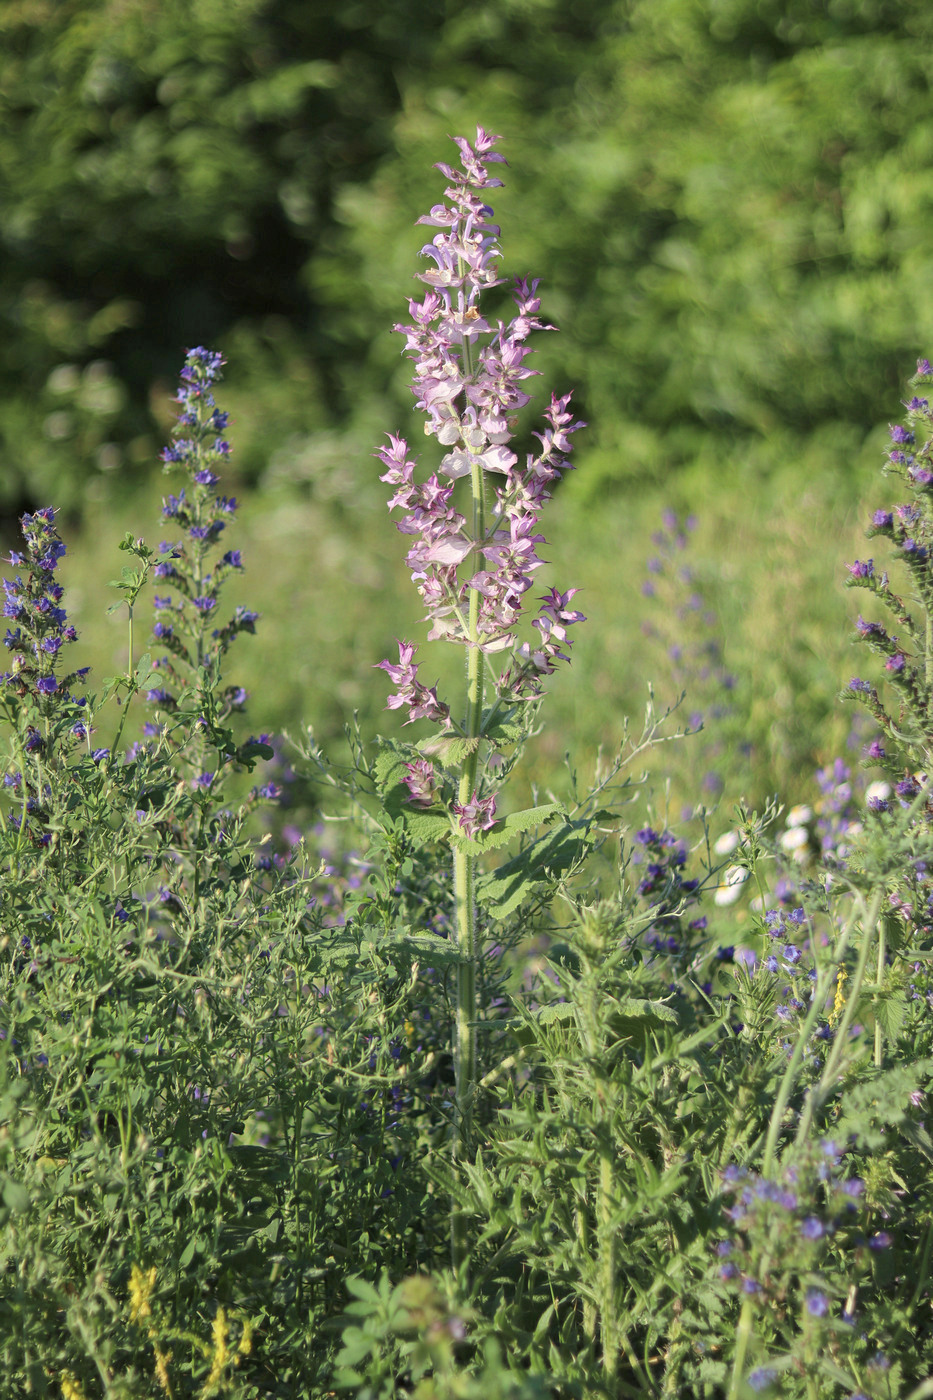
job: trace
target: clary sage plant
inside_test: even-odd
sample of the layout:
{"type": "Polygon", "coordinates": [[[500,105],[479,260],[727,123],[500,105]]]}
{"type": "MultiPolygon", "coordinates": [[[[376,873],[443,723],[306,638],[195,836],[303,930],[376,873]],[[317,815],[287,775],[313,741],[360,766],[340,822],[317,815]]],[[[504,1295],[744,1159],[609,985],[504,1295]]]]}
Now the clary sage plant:
{"type": "MultiPolygon", "coordinates": [[[[492,136],[479,127],[474,144],[456,137],[462,167],[436,166],[448,182],[444,200],[418,221],[438,231],[420,252],[431,266],[417,275],[428,289],[422,300],[409,300],[410,323],[396,326],[414,363],[412,389],[428,435],[445,451],[425,480],[416,480],[417,462],[404,438],[393,434],[378,455],[387,469],[381,479],[395,488],[389,508],[402,511],[397,528],[414,540],[406,558],[431,626],[427,637],[460,646],[465,650],[465,691],[459,712],[418,679],[414,644],[400,641],[398,662],[380,662],[395,687],[388,708],[408,710],[408,721],[432,721],[436,732],[406,764],[404,780],[411,805],[447,819],[454,851],[454,903],[459,954],[455,1049],[456,1089],[455,1155],[470,1154],[476,1063],[476,860],[482,850],[556,813],[537,809],[506,822],[499,818],[496,776],[502,753],[524,732],[520,711],[542,694],[542,679],[569,658],[570,626],[585,619],[571,604],[576,591],[551,589],[538,599],[532,638],[521,640],[519,630],[536,571],[541,567],[539,517],[554,482],[568,469],[572,434],[583,425],[569,411],[570,395],[550,398],[538,450],[521,457],[513,448],[518,411],[529,403],[529,335],[550,328],[539,319],[538,281],[515,280],[511,319],[499,321],[485,303],[505,279],[499,275],[499,232],[487,197],[501,182],[489,169],[505,163],[492,136]],[[461,479],[468,494],[457,495],[461,479]]],[[[454,1222],[454,1259],[464,1251],[454,1222]]]]}

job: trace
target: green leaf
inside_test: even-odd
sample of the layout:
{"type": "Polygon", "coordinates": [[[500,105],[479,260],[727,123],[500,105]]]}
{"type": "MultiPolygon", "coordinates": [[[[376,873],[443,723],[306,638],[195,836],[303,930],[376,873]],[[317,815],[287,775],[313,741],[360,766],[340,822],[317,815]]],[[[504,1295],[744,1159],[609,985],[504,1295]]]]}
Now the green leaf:
{"type": "Polygon", "coordinates": [[[438,935],[410,933],[378,940],[377,949],[382,952],[389,948],[406,948],[421,961],[433,967],[460,965],[464,961],[455,942],[442,938],[438,935]]]}
{"type": "Polygon", "coordinates": [[[927,1057],[909,1065],[902,1065],[883,1072],[844,1091],[841,1097],[838,1130],[840,1135],[855,1134],[859,1141],[872,1148],[880,1146],[887,1128],[901,1128],[907,1119],[911,1093],[926,1087],[933,1071],[933,1057],[927,1057]]]}
{"type": "Polygon", "coordinates": [[[480,832],[471,840],[454,828],[451,835],[454,844],[472,854],[499,847],[505,844],[519,833],[556,820],[565,810],[562,804],[555,802],[514,813],[497,822],[489,830],[480,832]]]}
{"type": "Polygon", "coordinates": [[[477,881],[477,898],[493,918],[505,919],[535,890],[549,884],[553,885],[574,866],[596,839],[596,833],[588,822],[567,822],[542,836],[517,855],[477,881]]]}
{"type": "Polygon", "coordinates": [[[442,735],[421,741],[418,746],[419,753],[437,762],[445,769],[457,769],[469,755],[479,747],[481,739],[442,735]]]}
{"type": "Polygon", "coordinates": [[[30,1194],[28,1190],[23,1184],[9,1178],[3,1183],[2,1196],[3,1203],[12,1214],[19,1214],[25,1212],[30,1206],[30,1194]]]}
{"type": "Polygon", "coordinates": [[[374,767],[375,779],[386,813],[394,819],[403,818],[413,838],[420,843],[446,839],[451,829],[450,816],[440,809],[418,809],[410,803],[410,793],[403,781],[407,765],[419,756],[417,750],[409,746],[396,745],[393,741],[381,739],[374,767]]]}
{"type": "MultiPolygon", "coordinates": [[[[642,998],[621,998],[615,1002],[611,1012],[612,1031],[621,1038],[627,1038],[635,1034],[643,1035],[645,1030],[652,1027],[656,1028],[662,1023],[678,1024],[678,1016],[666,1003],[642,998]]],[[[576,1008],[573,1002],[547,1003],[533,1013],[503,1023],[521,1044],[528,1046],[535,1044],[539,1027],[569,1024],[575,1021],[576,1008]]]]}

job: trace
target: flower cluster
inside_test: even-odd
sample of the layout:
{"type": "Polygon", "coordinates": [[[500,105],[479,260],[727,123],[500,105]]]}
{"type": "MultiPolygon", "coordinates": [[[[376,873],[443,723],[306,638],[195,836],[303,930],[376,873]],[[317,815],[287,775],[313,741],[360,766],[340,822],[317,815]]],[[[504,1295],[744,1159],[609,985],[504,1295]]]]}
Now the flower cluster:
{"type": "Polygon", "coordinates": [[[47,507],[20,518],[26,552],[11,551],[9,561],[12,567],[26,569],[26,579],[18,574],[13,580],[3,579],[5,599],[3,616],[15,625],[7,628],[4,642],[12,657],[12,669],[0,676],[0,683],[22,699],[31,693],[47,706],[50,700],[87,675],[87,668],[59,677],[57,673],[62,647],[76,640],[77,634],[62,605],[63,589],[55,577],[56,568],[67,549],[54,526],[54,508],[47,507]]]}
{"type": "MultiPolygon", "coordinates": [[[[429,288],[423,299],[409,301],[410,324],[397,327],[415,364],[413,390],[418,408],[428,415],[424,430],[447,449],[436,471],[420,484],[415,479],[416,463],[404,438],[393,435],[378,455],[387,471],[380,479],[395,488],[389,508],[403,511],[397,528],[415,539],[406,558],[431,622],[430,639],[444,638],[487,653],[514,651],[514,663],[499,679],[499,694],[507,700],[539,694],[541,676],[552,672],[557,661],[567,659],[568,627],[583,618],[570,604],[576,590],[546,593],[533,623],[539,639],[518,647],[515,629],[534,574],[540,568],[538,518],[552,484],[567,467],[572,435],[582,424],[573,420],[568,396],[550,399],[538,452],[527,454],[523,465],[509,445],[515,429],[514,413],[530,401],[523,383],[536,372],[526,365],[529,333],[543,328],[536,282],[516,281],[513,298],[516,310],[507,324],[487,321],[480,306],[481,295],[500,284],[498,231],[486,200],[489,190],[502,184],[487,168],[505,161],[493,148],[499,138],[478,129],[475,146],[457,137],[463,170],[438,166],[448,181],[445,204],[438,204],[419,221],[439,230],[421,252],[434,265],[419,277],[429,288]],[[470,478],[473,491],[472,520],[460,513],[453,500],[458,479],[470,478]],[[487,477],[495,480],[494,499],[487,518],[485,497],[487,477]]],[[[411,644],[400,644],[400,664],[381,663],[399,688],[389,707],[408,706],[411,717],[447,722],[447,709],[415,681],[411,644]]]]}
{"type": "MultiPolygon", "coordinates": [[[[929,646],[925,625],[911,613],[909,604],[894,591],[887,571],[877,571],[874,559],[853,561],[848,567],[848,585],[866,590],[886,608],[897,628],[896,633],[883,623],[858,616],[855,638],[879,656],[899,703],[899,714],[891,715],[874,685],[861,677],[852,677],[846,691],[867,708],[882,734],[875,743],[871,760],[886,769],[894,782],[908,782],[916,762],[916,746],[923,748],[923,766],[927,768],[926,720],[933,706],[929,646]]],[[[890,509],[876,509],[867,531],[867,536],[887,539],[906,573],[915,601],[927,612],[933,602],[931,559],[933,540],[933,414],[929,398],[915,394],[905,403],[908,426],[892,425],[885,472],[899,479],[912,498],[890,509]]],[[[917,387],[933,385],[929,361],[920,359],[912,384],[917,387]]]]}
{"type": "MultiPolygon", "coordinates": [[[[216,407],[212,389],[221,374],[222,355],[197,346],[187,352],[176,400],[181,407],[173,433],[175,441],[161,453],[166,470],[183,467],[190,477],[187,486],[163,500],[163,519],[182,533],[172,541],[162,541],[152,573],[157,583],[172,591],[154,597],[157,614],[152,637],[165,651],[155,662],[166,683],[150,688],[146,698],[165,712],[175,709],[184,693],[198,689],[239,632],[254,632],[258,614],[240,606],[221,628],[215,625],[222,586],[227,577],[244,569],[239,549],[229,549],[212,561],[222,535],[238,509],[236,498],[216,494],[219,479],[215,468],[230,456],[230,444],[222,437],[229,415],[216,407]]],[[[242,709],[247,697],[241,687],[229,686],[222,696],[227,711],[242,709]]]]}
{"type": "Polygon", "coordinates": [[[690,953],[699,936],[705,933],[707,922],[705,915],[689,919],[688,912],[699,903],[699,880],[685,878],[687,847],[669,830],[644,827],[635,834],[632,862],[638,869],[637,893],[644,902],[649,922],[643,938],[653,952],[676,960],[690,953]]]}
{"type": "MultiPolygon", "coordinates": [[[[723,1210],[733,1229],[717,1245],[720,1278],[741,1296],[770,1313],[777,1325],[794,1312],[807,1320],[801,1336],[833,1338],[834,1349],[851,1352],[858,1345],[855,1278],[869,1269],[871,1256],[888,1248],[892,1240],[885,1230],[867,1231],[862,1207],[865,1188],[862,1178],[845,1174],[844,1149],[832,1140],[822,1140],[771,1178],[732,1164],[721,1175],[723,1195],[730,1203],[723,1210]],[[843,1293],[839,1291],[839,1255],[844,1257],[851,1284],[843,1293]]],[[[812,1353],[803,1363],[816,1364],[812,1353]]]]}
{"type": "MultiPolygon", "coordinates": [[[[24,572],[4,581],[4,616],[8,621],[4,643],[11,656],[11,669],[0,676],[0,707],[18,736],[19,767],[3,776],[3,787],[16,808],[7,814],[7,823],[36,845],[48,845],[51,838],[47,826],[50,787],[45,773],[73,748],[89,744],[90,728],[85,712],[85,698],[73,695],[71,687],[84,683],[89,667],[69,671],[61,666],[65,648],[78,637],[62,605],[64,591],[55,574],[66,548],[55,528],[55,509],[47,507],[21,517],[25,551],[11,551],[9,564],[24,572]]],[[[96,749],[91,756],[96,763],[109,756],[108,749],[96,749]]]]}

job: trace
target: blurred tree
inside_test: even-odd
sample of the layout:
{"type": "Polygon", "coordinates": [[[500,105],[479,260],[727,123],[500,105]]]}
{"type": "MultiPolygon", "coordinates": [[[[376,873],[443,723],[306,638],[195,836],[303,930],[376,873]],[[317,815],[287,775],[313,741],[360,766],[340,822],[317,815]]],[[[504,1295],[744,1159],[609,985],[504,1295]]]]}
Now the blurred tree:
{"type": "Polygon", "coordinates": [[[308,386],[317,404],[290,407],[298,423],[327,417],[336,351],[300,271],[333,219],[334,200],[342,185],[367,179],[391,143],[390,119],[400,102],[395,66],[422,62],[443,14],[432,0],[362,0],[337,6],[326,0],[12,0],[0,9],[0,386],[0,500],[53,498],[61,505],[75,505],[89,472],[112,469],[152,453],[148,391],[154,380],[173,381],[185,345],[226,340],[232,325],[246,321],[257,329],[249,351],[270,360],[268,379],[289,355],[289,330],[314,368],[308,386]]]}
{"type": "MultiPolygon", "coordinates": [[[[399,159],[383,164],[368,197],[349,210],[344,272],[368,261],[367,286],[381,287],[373,261],[374,231],[398,228],[412,201],[399,194],[437,147],[444,130],[465,128],[473,116],[507,133],[513,188],[496,201],[507,225],[506,252],[515,270],[543,276],[547,311],[559,318],[563,335],[543,352],[560,360],[560,380],[578,385],[578,407],[593,424],[575,489],[601,492],[609,483],[662,474],[702,453],[758,472],[789,456],[845,468],[888,411],[916,357],[933,346],[933,303],[926,293],[933,267],[933,95],[928,55],[933,35],[933,6],[919,0],[620,0],[591,9],[587,41],[576,46],[560,22],[579,8],[558,0],[488,0],[446,27],[436,70],[415,76],[396,126],[399,159]]],[[[366,329],[372,335],[389,308],[382,303],[366,329]]],[[[379,369],[386,373],[385,349],[373,339],[379,369]]],[[[339,316],[344,289],[330,308],[339,316]]]]}
{"type": "MultiPolygon", "coordinates": [[[[543,277],[548,309],[565,334],[543,344],[542,364],[577,389],[578,406],[594,425],[578,487],[595,491],[708,454],[754,475],[786,456],[845,467],[882,420],[915,355],[933,348],[933,305],[926,294],[933,257],[933,99],[928,61],[933,8],[919,0],[509,0],[65,0],[6,0],[0,21],[0,501],[78,504],[91,476],[152,459],[164,395],[187,343],[222,343],[239,393],[239,469],[254,477],[271,447],[324,429],[384,422],[388,399],[402,422],[409,400],[392,325],[412,288],[413,255],[426,234],[411,224],[438,194],[432,162],[445,157],[446,136],[483,125],[504,133],[513,169],[497,203],[511,269],[543,277]]],[[[315,464],[291,448],[297,477],[313,476],[315,464]]]]}

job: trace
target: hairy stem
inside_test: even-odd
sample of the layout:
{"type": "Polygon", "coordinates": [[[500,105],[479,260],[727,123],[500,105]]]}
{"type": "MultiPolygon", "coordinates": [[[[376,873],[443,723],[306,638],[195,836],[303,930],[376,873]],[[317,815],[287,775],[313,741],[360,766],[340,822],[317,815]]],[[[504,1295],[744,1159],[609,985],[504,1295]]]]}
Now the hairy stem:
{"type": "MultiPolygon", "coordinates": [[[[454,855],[454,897],[459,959],[458,965],[454,1056],[455,1068],[455,1108],[452,1150],[455,1163],[469,1158],[472,1152],[474,1094],[477,1076],[476,1033],[476,970],[475,855],[458,847],[454,855]]],[[[461,767],[458,800],[462,806],[469,802],[476,787],[484,696],[484,657],[478,646],[480,594],[475,589],[470,592],[469,629],[466,663],[466,708],[464,731],[468,739],[474,741],[461,767]]],[[[485,539],[485,499],[482,466],[474,460],[471,472],[474,541],[485,539]]],[[[458,1270],[464,1263],[468,1252],[463,1214],[455,1204],[451,1218],[452,1265],[458,1270]]]]}

